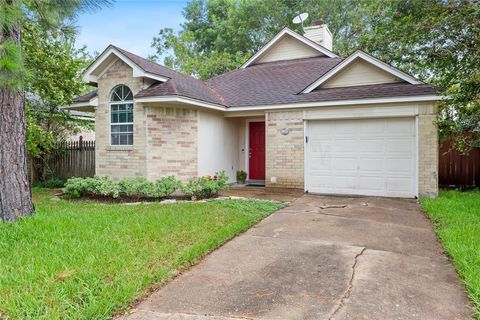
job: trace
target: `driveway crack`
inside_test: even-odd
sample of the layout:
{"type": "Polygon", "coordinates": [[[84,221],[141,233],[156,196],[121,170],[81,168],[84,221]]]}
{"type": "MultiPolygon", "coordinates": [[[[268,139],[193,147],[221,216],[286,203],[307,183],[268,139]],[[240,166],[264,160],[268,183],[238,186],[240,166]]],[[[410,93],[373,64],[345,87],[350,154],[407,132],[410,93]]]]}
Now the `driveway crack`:
{"type": "Polygon", "coordinates": [[[328,319],[330,320],[334,319],[336,315],[345,304],[345,303],[349,298],[351,294],[353,287],[353,283],[355,276],[359,257],[365,252],[367,248],[365,246],[354,258],[354,262],[352,266],[352,271],[350,279],[347,288],[343,294],[337,305],[335,307],[331,314],[331,315],[328,319]]]}

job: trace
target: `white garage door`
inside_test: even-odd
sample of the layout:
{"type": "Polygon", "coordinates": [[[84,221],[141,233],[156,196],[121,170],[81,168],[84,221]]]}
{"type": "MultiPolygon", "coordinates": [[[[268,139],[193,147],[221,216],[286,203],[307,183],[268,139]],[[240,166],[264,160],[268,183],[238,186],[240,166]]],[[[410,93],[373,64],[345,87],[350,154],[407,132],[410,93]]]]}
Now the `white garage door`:
{"type": "Polygon", "coordinates": [[[308,141],[306,151],[306,189],[312,193],[351,194],[398,197],[416,197],[416,127],[414,118],[389,118],[387,119],[331,120],[308,121],[307,132],[308,141]]]}

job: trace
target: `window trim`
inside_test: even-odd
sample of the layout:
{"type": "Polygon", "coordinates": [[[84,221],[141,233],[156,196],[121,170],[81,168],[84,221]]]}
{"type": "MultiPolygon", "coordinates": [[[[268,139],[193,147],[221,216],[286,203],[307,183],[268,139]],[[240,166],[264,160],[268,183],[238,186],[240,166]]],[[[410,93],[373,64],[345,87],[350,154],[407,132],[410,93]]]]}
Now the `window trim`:
{"type": "Polygon", "coordinates": [[[118,148],[133,147],[134,143],[134,140],[132,136],[132,144],[113,144],[112,133],[112,125],[132,125],[133,129],[132,128],[132,133],[134,136],[134,113],[133,115],[134,109],[134,100],[112,101],[112,97],[116,89],[121,86],[128,88],[133,96],[133,92],[128,86],[123,84],[120,84],[113,87],[110,92],[109,99],[109,110],[108,114],[109,120],[109,147],[118,148]],[[124,122],[112,123],[112,105],[121,105],[124,104],[132,104],[132,116],[133,122],[124,122]]]}

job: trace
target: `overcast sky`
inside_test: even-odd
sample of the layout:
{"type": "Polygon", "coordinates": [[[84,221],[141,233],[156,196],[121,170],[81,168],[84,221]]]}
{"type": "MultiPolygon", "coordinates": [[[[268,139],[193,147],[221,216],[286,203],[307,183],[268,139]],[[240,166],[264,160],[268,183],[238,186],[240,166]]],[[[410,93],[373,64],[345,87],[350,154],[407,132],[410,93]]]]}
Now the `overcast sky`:
{"type": "Polygon", "coordinates": [[[80,16],[77,23],[79,29],[79,33],[77,41],[77,46],[86,45],[89,51],[93,53],[95,51],[101,52],[110,44],[118,46],[126,50],[144,57],[155,53],[155,50],[150,46],[153,38],[161,28],[167,27],[178,30],[183,21],[182,10],[188,1],[180,0],[117,0],[111,7],[104,8],[93,13],[85,13],[80,16]]]}

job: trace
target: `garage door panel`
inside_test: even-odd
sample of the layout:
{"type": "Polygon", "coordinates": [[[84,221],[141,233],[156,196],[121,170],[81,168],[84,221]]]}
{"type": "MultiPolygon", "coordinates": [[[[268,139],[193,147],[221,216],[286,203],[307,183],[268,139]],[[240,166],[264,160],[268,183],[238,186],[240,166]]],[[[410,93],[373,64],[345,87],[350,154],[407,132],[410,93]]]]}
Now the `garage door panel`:
{"type": "Polygon", "coordinates": [[[397,137],[389,139],[389,143],[386,145],[386,149],[387,153],[392,154],[400,153],[403,154],[413,152],[415,145],[413,140],[412,137],[404,138],[395,138],[397,137]]]}
{"type": "Polygon", "coordinates": [[[384,159],[374,159],[362,158],[358,160],[358,165],[359,169],[363,172],[372,172],[376,174],[382,174],[385,168],[384,167],[384,163],[385,163],[384,159]]]}
{"type": "Polygon", "coordinates": [[[355,133],[356,128],[350,125],[350,121],[341,121],[343,122],[336,121],[332,121],[333,125],[331,126],[332,130],[331,132],[337,136],[351,136],[351,134],[355,133]]]}
{"type": "Polygon", "coordinates": [[[412,169],[412,168],[414,164],[414,160],[409,158],[401,159],[395,158],[397,159],[387,159],[386,166],[386,171],[390,173],[390,174],[401,175],[405,175],[409,176],[413,174],[414,173],[412,169]]]}
{"type": "Polygon", "coordinates": [[[383,119],[309,121],[308,128],[309,142],[307,146],[306,172],[307,190],[313,193],[329,193],[374,195],[404,197],[414,197],[416,193],[415,171],[416,161],[416,145],[415,118],[389,118],[383,119]]]}
{"type": "Polygon", "coordinates": [[[332,170],[332,163],[330,159],[323,159],[317,158],[319,159],[314,159],[312,160],[316,163],[312,163],[312,167],[310,169],[313,174],[325,172],[330,173],[332,170]]]}
{"type": "Polygon", "coordinates": [[[346,152],[350,153],[357,148],[355,139],[336,139],[332,141],[333,143],[333,147],[331,151],[334,152],[346,152]]]}
{"type": "Polygon", "coordinates": [[[372,191],[376,191],[380,192],[384,188],[385,184],[385,178],[360,176],[358,179],[358,187],[363,190],[372,191]]]}
{"type": "Polygon", "coordinates": [[[323,125],[321,126],[316,126],[312,128],[311,129],[310,133],[312,134],[312,139],[314,139],[317,137],[326,137],[332,135],[333,131],[334,133],[334,129],[333,122],[331,121],[324,121],[323,125]]]}
{"type": "Polygon", "coordinates": [[[413,121],[407,121],[406,122],[404,118],[393,118],[388,120],[388,130],[387,134],[390,135],[394,135],[400,133],[401,135],[405,135],[406,133],[410,133],[411,136],[414,136],[415,130],[415,122],[413,121]]]}
{"type": "Polygon", "coordinates": [[[333,184],[336,190],[353,190],[357,188],[357,183],[356,178],[349,175],[350,176],[335,176],[333,184]]]}
{"type": "Polygon", "coordinates": [[[401,192],[408,193],[410,190],[412,186],[411,185],[411,180],[407,178],[398,178],[390,177],[392,178],[387,178],[386,184],[387,188],[388,191],[393,192],[401,192]]]}
{"type": "Polygon", "coordinates": [[[357,167],[355,162],[355,158],[353,157],[335,157],[333,164],[333,168],[337,171],[344,171],[346,170],[356,172],[357,167]]]}
{"type": "MultiPolygon", "coordinates": [[[[363,120],[362,122],[357,125],[358,126],[358,130],[356,130],[356,133],[362,135],[376,135],[385,131],[385,123],[374,120],[363,120]]],[[[350,124],[354,123],[359,120],[352,120],[351,119],[350,124]]]]}
{"type": "Polygon", "coordinates": [[[360,152],[368,153],[366,152],[372,152],[377,153],[381,151],[385,148],[385,143],[383,138],[361,138],[356,142],[357,148],[360,152]]]}

